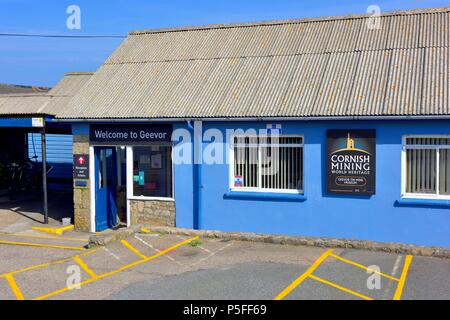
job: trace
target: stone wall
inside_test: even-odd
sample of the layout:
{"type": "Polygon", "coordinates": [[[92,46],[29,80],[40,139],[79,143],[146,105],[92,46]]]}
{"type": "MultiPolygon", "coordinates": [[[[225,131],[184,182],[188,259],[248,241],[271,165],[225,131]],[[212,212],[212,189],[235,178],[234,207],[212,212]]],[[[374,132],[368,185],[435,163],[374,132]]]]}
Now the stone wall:
{"type": "Polygon", "coordinates": [[[151,226],[168,226],[172,227],[175,226],[175,205],[173,201],[166,201],[154,200],[150,201],[134,200],[130,200],[131,225],[143,224],[151,226]]]}
{"type": "MultiPolygon", "coordinates": [[[[84,188],[74,186],[74,224],[76,229],[84,231],[90,231],[90,183],[88,179],[87,183],[87,187],[82,187],[84,188]]],[[[73,154],[83,154],[89,156],[89,135],[74,135],[73,140],[73,154]]]]}

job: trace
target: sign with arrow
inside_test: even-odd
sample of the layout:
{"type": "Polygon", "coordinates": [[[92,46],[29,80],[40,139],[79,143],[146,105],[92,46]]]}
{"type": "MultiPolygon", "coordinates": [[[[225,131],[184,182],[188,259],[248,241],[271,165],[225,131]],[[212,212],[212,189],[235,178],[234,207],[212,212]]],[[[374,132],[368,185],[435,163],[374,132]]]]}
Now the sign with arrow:
{"type": "Polygon", "coordinates": [[[81,154],[77,154],[73,156],[74,179],[89,179],[89,160],[88,155],[81,154]]]}

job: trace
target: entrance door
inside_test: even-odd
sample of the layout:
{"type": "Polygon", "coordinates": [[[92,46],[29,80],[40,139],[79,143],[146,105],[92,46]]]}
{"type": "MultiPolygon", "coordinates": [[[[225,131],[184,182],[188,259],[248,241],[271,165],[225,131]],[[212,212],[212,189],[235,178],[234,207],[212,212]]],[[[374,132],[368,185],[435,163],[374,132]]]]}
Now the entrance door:
{"type": "Polygon", "coordinates": [[[116,226],[117,222],[117,198],[116,194],[117,188],[117,172],[116,147],[95,147],[95,186],[96,184],[95,191],[96,198],[95,205],[96,209],[95,211],[96,231],[101,231],[116,226]]]}

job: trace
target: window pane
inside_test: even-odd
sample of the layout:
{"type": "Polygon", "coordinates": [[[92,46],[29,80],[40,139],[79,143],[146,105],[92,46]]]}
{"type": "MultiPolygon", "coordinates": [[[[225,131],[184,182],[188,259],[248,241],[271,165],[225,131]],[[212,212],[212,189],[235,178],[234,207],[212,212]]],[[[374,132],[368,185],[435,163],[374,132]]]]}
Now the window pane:
{"type": "Polygon", "coordinates": [[[262,163],[262,188],[275,189],[303,190],[303,181],[302,177],[303,169],[303,148],[299,147],[261,147],[262,163]]]}
{"type": "Polygon", "coordinates": [[[172,173],[171,150],[171,146],[154,146],[150,147],[133,147],[133,195],[136,196],[159,197],[172,197],[172,173]]]}
{"type": "MultiPolygon", "coordinates": [[[[434,149],[409,149],[407,152],[407,171],[406,192],[409,193],[436,194],[436,157],[437,151],[434,149]]],[[[426,141],[430,139],[422,139],[426,141]]]]}
{"type": "MultiPolygon", "coordinates": [[[[240,146],[234,148],[234,187],[257,187],[258,181],[258,151],[257,147],[242,146],[242,142],[239,142],[240,146]]],[[[248,140],[246,144],[248,145],[248,140]]]]}
{"type": "Polygon", "coordinates": [[[234,187],[250,187],[262,189],[303,190],[303,149],[302,145],[303,141],[303,137],[275,136],[260,136],[259,138],[253,137],[235,137],[234,141],[235,145],[234,150],[234,187]]]}
{"type": "Polygon", "coordinates": [[[419,137],[411,137],[406,139],[406,144],[409,145],[450,145],[450,138],[443,138],[437,137],[433,138],[419,137]]]}
{"type": "Polygon", "coordinates": [[[450,195],[450,150],[448,149],[440,149],[439,154],[440,163],[439,166],[440,177],[439,178],[440,183],[439,190],[439,194],[444,195],[450,195]]]}

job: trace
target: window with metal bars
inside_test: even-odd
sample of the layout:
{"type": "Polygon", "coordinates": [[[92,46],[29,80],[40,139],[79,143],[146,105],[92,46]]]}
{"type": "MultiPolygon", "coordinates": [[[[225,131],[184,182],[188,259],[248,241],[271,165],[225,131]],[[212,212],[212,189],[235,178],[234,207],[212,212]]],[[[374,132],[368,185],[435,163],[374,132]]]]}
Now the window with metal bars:
{"type": "Polygon", "coordinates": [[[232,138],[231,175],[231,188],[235,190],[275,192],[288,192],[303,193],[303,136],[271,135],[273,136],[236,136],[232,138]]]}
{"type": "Polygon", "coordinates": [[[450,136],[407,136],[404,140],[404,144],[403,148],[404,156],[403,166],[404,180],[403,194],[407,196],[444,197],[450,198],[450,136]]]}

